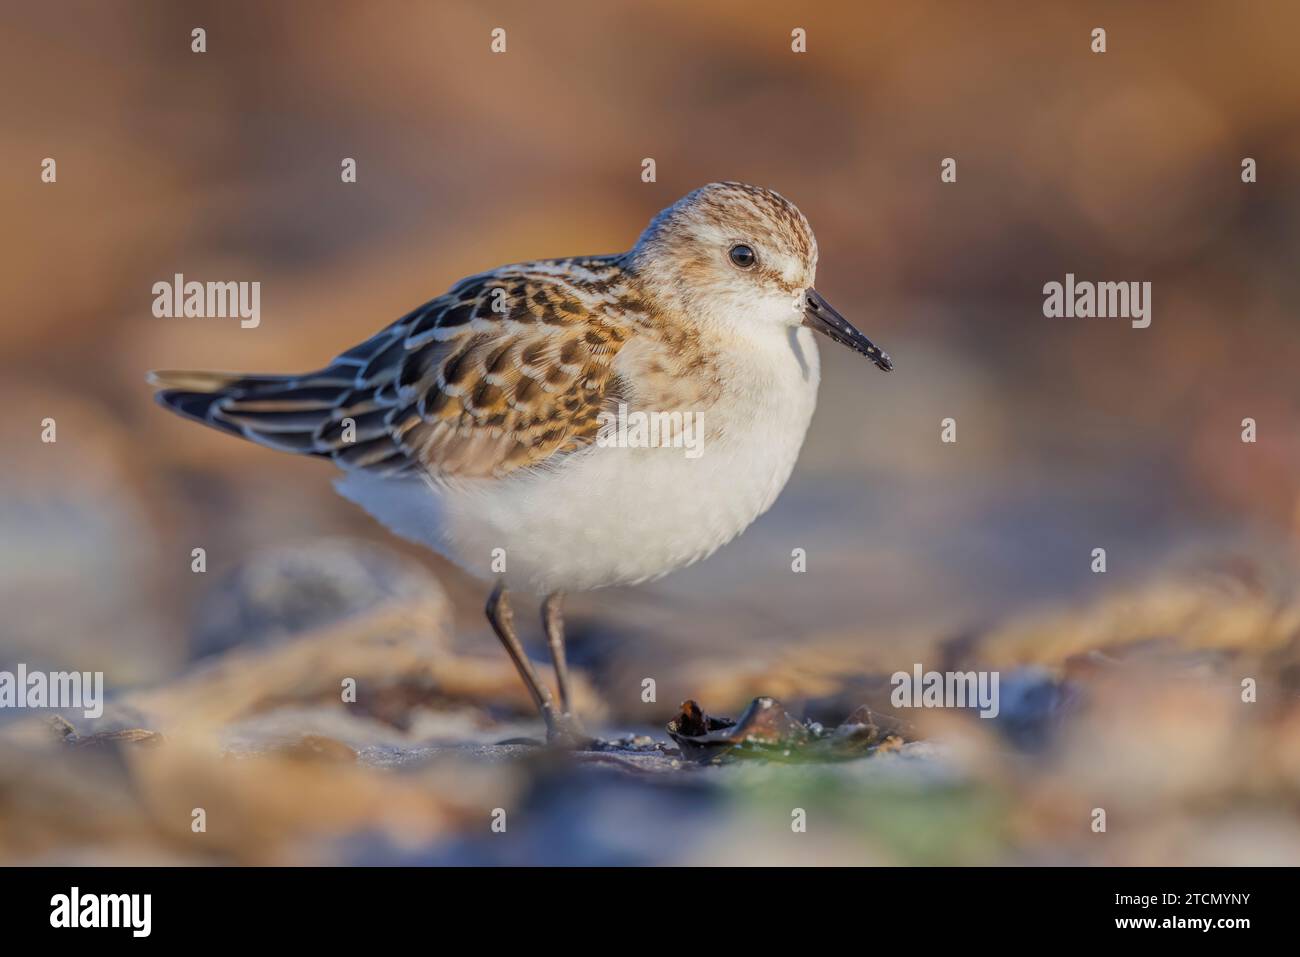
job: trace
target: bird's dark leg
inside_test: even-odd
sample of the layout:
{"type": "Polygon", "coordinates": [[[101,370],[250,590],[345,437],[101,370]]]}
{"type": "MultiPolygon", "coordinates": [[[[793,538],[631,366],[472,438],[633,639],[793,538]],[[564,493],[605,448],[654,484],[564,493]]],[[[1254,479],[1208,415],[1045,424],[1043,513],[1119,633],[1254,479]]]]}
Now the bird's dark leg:
{"type": "Polygon", "coordinates": [[[490,594],[486,608],[486,615],[495,633],[513,662],[521,678],[528,689],[540,714],[546,722],[549,738],[554,734],[557,726],[556,716],[550,693],[539,677],[516,635],[513,626],[513,614],[508,603],[507,593],[503,582],[498,581],[490,594]]]}
{"type": "MultiPolygon", "coordinates": [[[[556,632],[560,643],[557,670],[563,711],[557,712],[549,690],[542,682],[514,631],[513,618],[504,584],[498,581],[487,602],[486,615],[497,636],[505,648],[532,697],[546,725],[548,742],[563,747],[589,747],[592,743],[574,717],[568,713],[569,689],[567,670],[564,664],[562,631],[556,632]]],[[[556,647],[550,625],[550,612],[546,611],[545,619],[553,655],[556,647]]],[[[557,624],[561,622],[558,603],[554,614],[557,624]]]]}
{"type": "Polygon", "coordinates": [[[543,624],[549,646],[556,677],[561,712],[567,716],[573,715],[571,691],[564,641],[563,604],[563,593],[558,591],[550,594],[545,598],[542,608],[543,624]]]}

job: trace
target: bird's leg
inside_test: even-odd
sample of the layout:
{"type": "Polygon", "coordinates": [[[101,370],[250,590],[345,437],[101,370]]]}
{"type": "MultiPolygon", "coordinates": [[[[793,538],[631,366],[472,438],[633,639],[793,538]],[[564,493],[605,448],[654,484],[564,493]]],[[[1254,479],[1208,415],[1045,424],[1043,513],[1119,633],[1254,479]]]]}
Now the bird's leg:
{"type": "Polygon", "coordinates": [[[507,594],[503,581],[498,581],[490,594],[486,608],[486,615],[494,631],[506,650],[532,697],[538,710],[545,721],[549,738],[554,734],[557,726],[556,716],[550,693],[539,677],[516,635],[513,626],[513,614],[508,603],[507,594]]]}
{"type": "MultiPolygon", "coordinates": [[[[556,712],[549,689],[544,685],[514,632],[513,615],[508,603],[506,590],[503,583],[498,581],[487,602],[486,613],[495,633],[505,648],[531,695],[546,725],[548,743],[566,747],[589,747],[592,743],[574,717],[568,713],[569,689],[567,670],[564,664],[562,631],[556,633],[559,643],[557,672],[562,702],[562,712],[556,712]]],[[[551,641],[552,653],[556,654],[556,638],[552,638],[548,612],[546,616],[548,637],[551,641]]],[[[558,624],[561,620],[557,603],[555,615],[558,624]]]]}
{"type": "Polygon", "coordinates": [[[571,689],[565,647],[563,612],[563,592],[556,591],[550,594],[545,598],[542,608],[543,625],[549,646],[556,677],[561,711],[566,717],[573,717],[571,689]]]}
{"type": "Polygon", "coordinates": [[[572,745],[590,747],[596,746],[599,742],[587,735],[573,710],[571,688],[564,642],[563,603],[563,593],[558,591],[547,595],[542,606],[542,620],[549,647],[556,676],[560,706],[557,730],[551,734],[552,740],[559,738],[572,745]]]}

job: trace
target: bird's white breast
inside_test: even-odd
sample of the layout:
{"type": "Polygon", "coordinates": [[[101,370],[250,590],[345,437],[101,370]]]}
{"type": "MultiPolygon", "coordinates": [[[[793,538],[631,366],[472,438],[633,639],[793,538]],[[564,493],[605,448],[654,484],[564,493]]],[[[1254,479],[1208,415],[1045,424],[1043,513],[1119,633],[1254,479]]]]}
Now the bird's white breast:
{"type": "Polygon", "coordinates": [[[699,413],[705,436],[698,457],[690,459],[682,448],[594,447],[568,457],[557,468],[520,473],[501,479],[434,487],[416,479],[394,480],[352,472],[337,482],[340,493],[358,503],[396,533],[434,548],[468,571],[486,579],[504,571],[507,584],[546,593],[557,590],[582,590],[647,581],[706,557],[741,532],[772,504],[792,472],[815,406],[819,374],[818,354],[809,329],[772,330],[741,349],[730,350],[719,362],[720,395],[699,413]]]}

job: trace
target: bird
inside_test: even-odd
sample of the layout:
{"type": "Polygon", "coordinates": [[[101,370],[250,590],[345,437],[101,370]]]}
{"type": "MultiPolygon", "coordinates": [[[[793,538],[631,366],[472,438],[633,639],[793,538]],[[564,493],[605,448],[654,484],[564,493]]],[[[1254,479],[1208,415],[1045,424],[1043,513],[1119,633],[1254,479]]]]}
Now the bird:
{"type": "Polygon", "coordinates": [[[830,305],[814,286],[819,249],[809,222],[794,204],[770,188],[718,181],[695,190],[655,215],[628,252],[521,262],[467,277],[314,372],[292,375],[181,371],[151,372],[157,402],[177,414],[269,448],[329,460],[341,469],[334,488],[400,537],[429,547],[490,586],[485,615],[532,698],[552,744],[589,741],[575,712],[564,638],[563,603],[565,594],[648,582],[710,556],[770,508],[791,474],[815,410],[821,368],[815,333],[861,354],[886,372],[893,360],[830,305]],[[519,640],[509,596],[513,589],[536,594],[557,685],[554,697],[519,640]],[[625,428],[657,416],[662,429],[625,428]]]}

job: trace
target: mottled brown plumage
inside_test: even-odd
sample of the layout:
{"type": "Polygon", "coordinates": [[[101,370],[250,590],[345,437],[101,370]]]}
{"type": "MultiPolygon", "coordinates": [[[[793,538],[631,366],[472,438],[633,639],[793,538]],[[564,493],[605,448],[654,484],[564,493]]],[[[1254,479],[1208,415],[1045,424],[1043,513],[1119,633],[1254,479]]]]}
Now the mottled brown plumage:
{"type": "Polygon", "coordinates": [[[611,362],[649,309],[622,267],[622,256],[540,261],[509,266],[467,279],[342,355],[318,372],[289,377],[230,376],[200,373],[154,373],[154,381],[168,388],[158,395],[163,403],[194,418],[273,447],[331,458],[345,468],[400,473],[418,469],[435,478],[499,477],[587,445],[597,435],[597,413],[617,396],[611,387],[611,362]]]}

